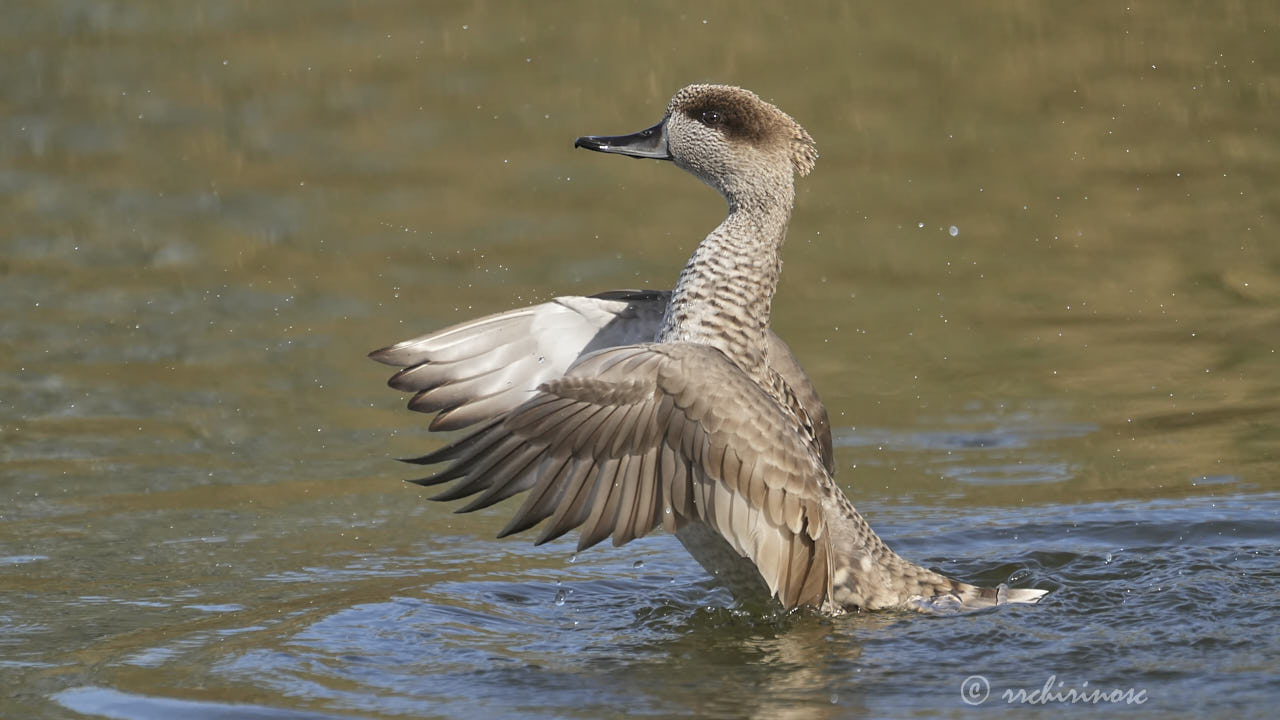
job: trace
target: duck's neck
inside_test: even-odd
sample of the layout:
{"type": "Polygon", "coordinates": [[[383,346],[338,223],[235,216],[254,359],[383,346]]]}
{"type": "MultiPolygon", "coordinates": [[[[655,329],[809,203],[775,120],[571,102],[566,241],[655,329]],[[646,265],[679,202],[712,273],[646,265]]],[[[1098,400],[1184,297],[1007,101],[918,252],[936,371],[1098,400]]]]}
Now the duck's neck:
{"type": "Polygon", "coordinates": [[[657,342],[689,342],[714,346],[723,352],[748,375],[762,382],[766,372],[767,330],[769,326],[771,305],[781,271],[780,249],[783,242],[794,198],[794,188],[788,181],[783,192],[772,192],[766,202],[729,200],[729,216],[701,242],[684,268],[672,294],[657,342]]]}

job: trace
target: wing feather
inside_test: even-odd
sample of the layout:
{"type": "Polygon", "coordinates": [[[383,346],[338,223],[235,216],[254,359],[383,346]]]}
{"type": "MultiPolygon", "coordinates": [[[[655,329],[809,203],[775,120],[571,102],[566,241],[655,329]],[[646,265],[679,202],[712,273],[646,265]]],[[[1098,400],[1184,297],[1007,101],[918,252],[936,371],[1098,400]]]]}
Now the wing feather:
{"type": "Polygon", "coordinates": [[[522,505],[497,537],[504,537],[531,528],[548,517],[554,512],[565,492],[566,488],[573,484],[578,473],[585,473],[592,467],[589,461],[578,461],[572,456],[566,455],[559,458],[559,464],[545,465],[539,469],[539,478],[534,487],[522,505]]]}
{"type": "Polygon", "coordinates": [[[831,568],[820,536],[823,483],[831,483],[817,445],[796,430],[796,418],[713,348],[689,344],[647,344],[608,348],[584,357],[561,378],[549,380],[526,402],[427,459],[449,459],[453,463],[427,482],[457,480],[441,497],[451,499],[477,495],[463,510],[475,510],[524,491],[529,493],[501,535],[522,531],[544,522],[535,542],[541,544],[578,528],[580,550],[611,536],[616,546],[642,536],[659,525],[672,532],[691,522],[706,524],[737,553],[753,562],[769,591],[786,607],[824,602],[829,595],[831,568]]]}
{"type": "Polygon", "coordinates": [[[532,449],[536,455],[536,448],[529,448],[517,438],[513,436],[499,436],[491,448],[480,447],[488,451],[475,457],[476,462],[473,469],[464,475],[451,487],[432,498],[436,500],[445,501],[460,499],[489,488],[492,481],[491,473],[500,467],[500,472],[509,470],[512,465],[524,466],[528,462],[521,460],[522,456],[529,456],[532,449]]]}
{"type": "Polygon", "coordinates": [[[541,450],[525,445],[517,449],[518,455],[504,463],[493,474],[485,476],[483,482],[484,486],[476,497],[456,512],[462,513],[471,512],[489,506],[506,498],[532,488],[537,478],[536,472],[540,461],[541,450]]]}
{"type": "Polygon", "coordinates": [[[571,483],[565,487],[563,496],[559,498],[551,518],[535,540],[535,544],[543,544],[559,537],[581,524],[590,510],[594,497],[598,492],[598,483],[589,481],[594,477],[601,476],[616,468],[616,458],[603,464],[594,464],[584,458],[580,460],[581,472],[575,472],[570,478],[571,483]]]}
{"type": "MultiPolygon", "coordinates": [[[[388,382],[394,388],[414,394],[409,407],[421,412],[439,412],[429,425],[432,431],[455,430],[501,417],[529,399],[542,384],[563,377],[572,365],[596,350],[652,341],[659,329],[671,293],[657,291],[618,290],[587,297],[572,296],[475,319],[372,352],[370,358],[402,369],[388,382]]],[[[812,384],[788,346],[771,331],[766,335],[768,367],[777,372],[808,418],[825,467],[832,470],[829,417],[812,384]]],[[[631,355],[618,360],[633,363],[633,369],[640,370],[654,358],[631,355]]],[[[669,387],[667,393],[680,395],[684,382],[669,387]]]]}
{"type": "Polygon", "coordinates": [[[678,456],[677,449],[664,445],[662,451],[664,487],[664,497],[675,515],[669,519],[673,526],[665,527],[668,519],[664,517],[664,528],[671,532],[675,531],[674,524],[678,518],[689,518],[694,516],[693,484],[688,481],[686,462],[678,456]]]}
{"type": "Polygon", "coordinates": [[[579,551],[589,548],[609,536],[613,529],[619,500],[622,493],[622,478],[630,462],[629,456],[620,458],[609,458],[599,464],[600,471],[594,484],[594,496],[591,509],[580,531],[578,547],[579,551]]]}
{"type": "MultiPolygon", "coordinates": [[[[638,496],[641,490],[641,478],[642,456],[623,456],[623,464],[616,479],[618,486],[615,491],[617,495],[617,503],[612,513],[612,519],[607,530],[615,539],[633,533],[638,507],[638,496]]],[[[614,546],[623,544],[615,541],[614,546]]]]}
{"type": "Polygon", "coordinates": [[[613,545],[619,546],[631,540],[645,535],[660,523],[661,519],[659,502],[659,484],[656,470],[658,447],[650,447],[640,458],[640,464],[635,481],[638,486],[636,490],[636,498],[629,526],[624,527],[620,525],[613,537],[613,545]]]}

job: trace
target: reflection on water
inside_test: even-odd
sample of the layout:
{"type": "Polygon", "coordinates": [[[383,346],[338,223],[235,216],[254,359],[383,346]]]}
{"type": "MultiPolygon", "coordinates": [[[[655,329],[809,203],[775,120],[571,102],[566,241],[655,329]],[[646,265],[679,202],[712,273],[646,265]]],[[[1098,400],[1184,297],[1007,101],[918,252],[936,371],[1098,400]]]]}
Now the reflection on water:
{"type": "Polygon", "coordinates": [[[753,8],[718,4],[599,8],[505,4],[90,3],[62,0],[0,10],[0,311],[0,677],[12,717],[604,717],[621,713],[745,717],[959,714],[963,679],[982,674],[993,691],[983,710],[1005,710],[1000,690],[1063,683],[1148,690],[1142,712],[1257,714],[1274,704],[1280,498],[1280,244],[1275,243],[1280,157],[1271,128],[1280,90],[1276,8],[1240,2],[1182,8],[1066,5],[753,8]],[[420,454],[432,444],[364,352],[459,320],[564,293],[670,285],[689,250],[724,211],[714,193],[663,164],[610,162],[570,149],[573,137],[650,124],[675,88],[703,79],[747,85],[794,115],[817,138],[822,160],[800,187],[773,324],[803,360],[833,413],[840,482],[902,554],[971,581],[1052,588],[1043,605],[940,620],[888,613],[829,619],[735,607],[668,536],[571,558],[572,539],[542,547],[492,539],[512,509],[456,517],[404,484],[392,457],[420,454]]]}

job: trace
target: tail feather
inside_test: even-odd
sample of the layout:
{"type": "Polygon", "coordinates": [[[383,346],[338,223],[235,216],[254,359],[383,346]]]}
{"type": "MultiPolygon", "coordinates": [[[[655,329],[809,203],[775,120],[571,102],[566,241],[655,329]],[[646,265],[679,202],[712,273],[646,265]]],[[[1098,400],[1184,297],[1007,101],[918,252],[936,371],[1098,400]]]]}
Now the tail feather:
{"type": "Polygon", "coordinates": [[[917,595],[908,599],[906,606],[910,609],[929,614],[956,614],[975,611],[1007,604],[1036,604],[1047,594],[1047,590],[1024,588],[1011,588],[1003,583],[993,588],[978,587],[952,580],[953,588],[951,592],[928,597],[917,595]]]}

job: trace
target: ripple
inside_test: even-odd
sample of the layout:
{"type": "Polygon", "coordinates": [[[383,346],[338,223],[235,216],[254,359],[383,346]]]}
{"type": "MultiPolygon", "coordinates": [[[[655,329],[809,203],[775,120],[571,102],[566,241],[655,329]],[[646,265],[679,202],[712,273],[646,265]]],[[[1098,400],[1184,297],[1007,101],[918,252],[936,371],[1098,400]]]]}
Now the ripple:
{"type": "Polygon", "coordinates": [[[222,720],[231,717],[247,720],[338,719],[347,717],[342,716],[273,708],[248,704],[209,702],[157,697],[127,693],[107,688],[89,687],[77,687],[56,693],[51,697],[55,702],[71,711],[87,715],[125,720],[169,720],[176,717],[190,718],[194,720],[222,720]]]}

